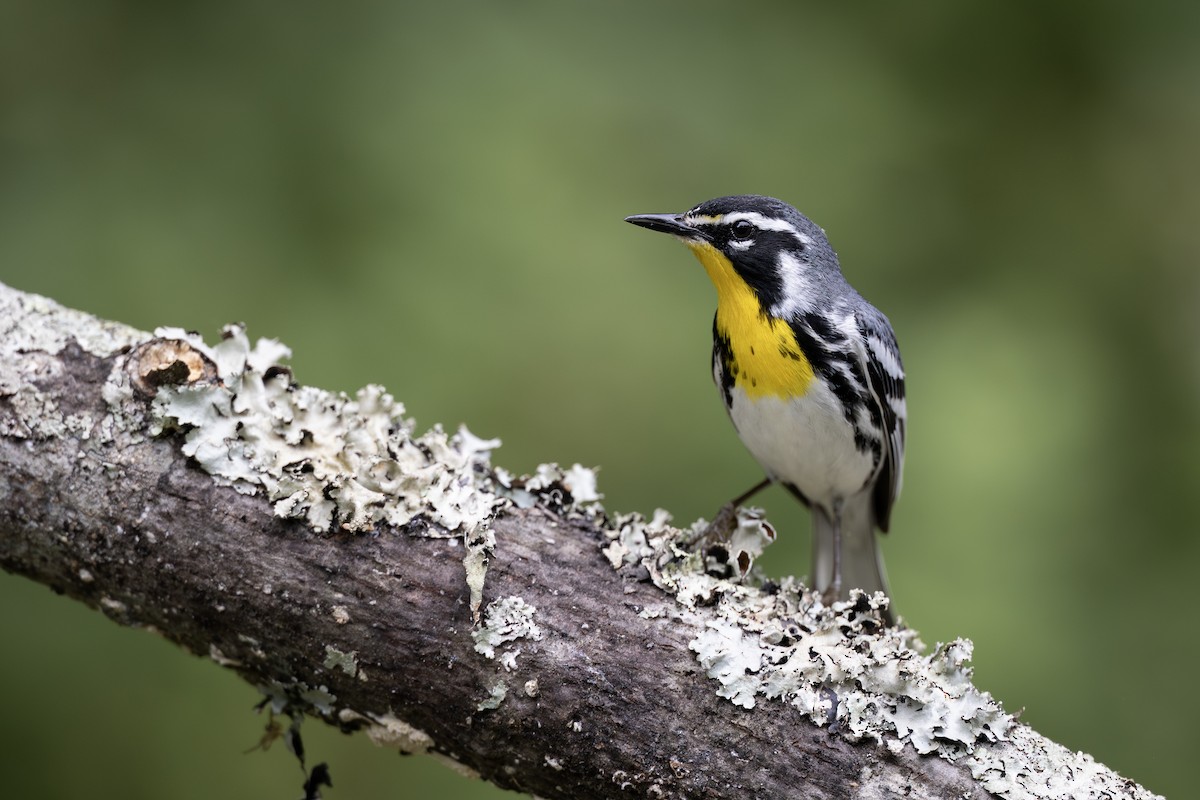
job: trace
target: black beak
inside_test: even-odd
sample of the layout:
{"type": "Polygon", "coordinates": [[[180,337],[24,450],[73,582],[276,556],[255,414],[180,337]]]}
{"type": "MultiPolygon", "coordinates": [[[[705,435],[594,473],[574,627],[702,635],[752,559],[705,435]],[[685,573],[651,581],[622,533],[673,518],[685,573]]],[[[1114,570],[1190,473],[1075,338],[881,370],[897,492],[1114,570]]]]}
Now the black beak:
{"type": "Polygon", "coordinates": [[[706,241],[708,237],[700,231],[684,222],[681,214],[644,214],[626,217],[624,221],[655,231],[665,233],[688,240],[697,241],[706,241]]]}

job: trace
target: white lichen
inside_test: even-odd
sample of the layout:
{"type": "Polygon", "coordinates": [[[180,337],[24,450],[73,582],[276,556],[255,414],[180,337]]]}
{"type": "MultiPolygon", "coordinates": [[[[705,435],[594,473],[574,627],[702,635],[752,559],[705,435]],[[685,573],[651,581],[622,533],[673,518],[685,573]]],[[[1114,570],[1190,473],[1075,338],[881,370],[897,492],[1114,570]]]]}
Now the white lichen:
{"type": "Polygon", "coordinates": [[[364,723],[363,731],[376,746],[394,750],[403,755],[424,754],[448,767],[466,779],[477,780],[481,778],[478,772],[462,763],[452,756],[434,749],[435,742],[429,734],[399,718],[390,711],[382,715],[358,712],[348,708],[344,708],[338,712],[338,720],[343,724],[364,723]]]}
{"type": "Polygon", "coordinates": [[[572,496],[574,503],[580,505],[598,503],[604,496],[597,491],[598,484],[596,470],[583,467],[577,463],[565,471],[561,479],[562,484],[572,496]]]}
{"type": "Polygon", "coordinates": [[[19,292],[0,283],[0,396],[6,399],[6,410],[0,417],[0,435],[13,438],[49,439],[72,436],[84,441],[91,437],[97,421],[85,413],[63,413],[54,399],[37,387],[39,383],[56,377],[62,368],[56,356],[71,343],[85,353],[99,357],[108,357],[149,336],[128,326],[101,321],[85,313],[65,308],[46,297],[19,292]]]}
{"type": "Polygon", "coordinates": [[[1043,798],[1060,798],[1064,800],[1106,800],[1110,798],[1127,797],[1137,800],[1152,800],[1159,797],[1130,780],[1121,777],[1085,753],[1072,751],[1047,739],[1022,723],[1013,726],[1003,742],[978,747],[966,762],[975,778],[987,791],[1010,800],[1039,800],[1043,798]]]}
{"type": "Polygon", "coordinates": [[[327,669],[341,669],[347,676],[357,677],[359,672],[359,666],[357,658],[357,651],[344,652],[331,645],[325,645],[325,657],[322,665],[327,669]]]}
{"type": "Polygon", "coordinates": [[[493,710],[499,707],[507,696],[508,686],[505,681],[500,680],[489,689],[488,696],[478,703],[476,707],[478,711],[493,710]]]}
{"type": "Polygon", "coordinates": [[[105,595],[100,598],[100,604],[103,609],[117,615],[121,615],[126,613],[128,609],[125,603],[105,595]]]}
{"type": "Polygon", "coordinates": [[[252,346],[241,326],[227,326],[222,342],[209,348],[198,335],[177,329],[157,329],[157,337],[185,342],[214,363],[218,380],[160,386],[154,402],[152,434],[174,427],[184,430],[183,450],[218,481],[247,492],[264,491],[279,517],[302,519],[316,530],[368,531],[383,523],[402,527],[420,516],[448,532],[471,533],[493,516],[503,501],[488,489],[488,454],[499,442],[479,439],[464,429],[450,437],[438,426],[418,437],[413,435],[411,421],[404,417],[404,407],[380,387],[371,384],[353,396],[292,384],[289,371],[280,364],[290,351],[275,340],[260,339],[252,346]]]}
{"type": "Polygon", "coordinates": [[[220,647],[214,643],[210,643],[209,655],[210,659],[221,666],[235,668],[243,666],[243,661],[226,656],[220,647]]]}
{"type": "Polygon", "coordinates": [[[67,309],[50,300],[0,286],[0,396],[8,401],[0,420],[0,435],[29,438],[95,437],[106,444],[122,433],[138,441],[144,425],[139,393],[155,393],[147,433],[182,432],[182,450],[220,484],[267,496],[277,517],[302,520],[317,531],[373,532],[379,525],[406,526],[423,536],[462,537],[472,616],[477,622],[495,538],[487,523],[506,505],[552,504],[557,510],[585,508],[589,514],[601,514],[594,471],[575,465],[565,471],[553,464],[542,465],[532,477],[519,479],[490,466],[490,453],[500,441],[478,438],[464,427],[450,436],[439,425],[417,436],[401,404],[379,386],[369,385],[352,396],[294,384],[283,361],[291,355],[288,347],[270,338],[251,343],[242,326],[226,326],[220,342],[210,346],[198,334],[175,328],[159,328],[151,335],[67,309]],[[54,357],[72,342],[95,356],[117,356],[101,392],[110,412],[98,420],[83,414],[63,414],[36,383],[62,367],[54,357]]]}
{"type": "Polygon", "coordinates": [[[669,526],[670,515],[659,509],[649,521],[633,513],[606,520],[604,553],[614,568],[639,566],[674,600],[642,608],[643,618],[672,617],[700,628],[690,644],[706,674],[717,683],[717,694],[744,708],[754,708],[765,701],[788,703],[814,722],[853,741],[870,739],[896,752],[910,745],[918,752],[966,762],[988,791],[1009,800],[1033,798],[1154,797],[1081,753],[1072,753],[1015,723],[994,698],[971,684],[972,643],[960,638],[925,654],[912,629],[884,626],[882,613],[888,598],[854,591],[850,600],[826,608],[815,594],[791,577],[770,585],[746,566],[775,537],[756,512],[740,513],[738,531],[725,548],[730,560],[722,565],[693,547],[704,526],[703,520],[685,531],[669,526]]]}
{"type": "Polygon", "coordinates": [[[451,754],[442,753],[433,749],[427,754],[433,759],[465,779],[477,781],[483,780],[482,775],[476,770],[464,764],[451,754]]]}
{"type": "Polygon", "coordinates": [[[308,687],[300,681],[299,686],[299,700],[304,707],[312,709],[323,716],[328,716],[332,713],[338,697],[331,692],[326,685],[320,685],[313,687],[308,687]]]}
{"type": "Polygon", "coordinates": [[[391,712],[381,715],[359,713],[347,708],[338,712],[338,720],[344,724],[359,722],[366,722],[364,730],[371,741],[378,746],[395,750],[404,755],[427,753],[435,745],[432,737],[424,731],[397,717],[391,712]]]}
{"type": "Polygon", "coordinates": [[[303,681],[282,682],[278,680],[256,686],[264,696],[273,714],[280,715],[285,714],[299,719],[304,713],[313,713],[329,718],[333,713],[337,698],[325,685],[313,687],[303,681]]]}
{"type": "Polygon", "coordinates": [[[509,643],[524,639],[536,641],[541,640],[543,633],[535,621],[536,609],[519,596],[509,596],[492,601],[486,608],[481,626],[472,631],[476,651],[491,659],[499,659],[501,665],[507,671],[515,670],[517,657],[521,649],[509,647],[497,655],[497,649],[509,643]]]}
{"type": "Polygon", "coordinates": [[[766,547],[776,541],[776,533],[773,527],[763,519],[762,509],[752,508],[739,508],[737,512],[737,524],[726,545],[729,555],[729,562],[737,569],[739,577],[747,577],[755,559],[761,556],[766,547]]]}
{"type": "Polygon", "coordinates": [[[66,308],[52,300],[38,295],[20,292],[0,283],[0,363],[9,361],[8,357],[20,353],[40,352],[55,355],[73,342],[84,352],[100,357],[107,357],[148,338],[147,334],[122,324],[104,321],[83,312],[66,308]]]}
{"type": "Polygon", "coordinates": [[[543,463],[538,466],[532,475],[515,478],[505,470],[497,468],[494,474],[496,490],[519,508],[529,508],[539,504],[546,505],[557,511],[589,517],[595,517],[603,514],[603,507],[599,502],[603,496],[597,490],[596,470],[584,467],[577,463],[565,470],[555,463],[543,463]]]}
{"type": "Polygon", "coordinates": [[[451,437],[438,425],[418,437],[401,404],[379,386],[369,385],[353,396],[295,385],[282,361],[290,355],[287,347],[271,339],[260,339],[252,346],[242,326],[227,326],[221,342],[211,348],[197,334],[165,327],[154,332],[158,339],[197,353],[213,366],[214,380],[201,378],[160,386],[153,402],[151,435],[177,428],[184,433],[183,451],[219,482],[247,493],[262,492],[272,503],[276,516],[303,520],[315,530],[371,531],[381,524],[405,526],[419,519],[427,524],[420,529],[427,536],[463,536],[465,546],[464,566],[473,616],[477,618],[489,559],[496,541],[487,523],[507,502],[493,481],[488,456],[500,441],[480,439],[464,427],[451,437]]]}
{"type": "Polygon", "coordinates": [[[487,569],[496,544],[494,532],[482,526],[464,536],[465,552],[463,563],[467,584],[470,594],[469,603],[473,621],[478,623],[487,569]]]}
{"type": "MultiPolygon", "coordinates": [[[[766,699],[787,702],[819,725],[834,727],[850,740],[905,741],[922,753],[935,753],[954,758],[971,753],[978,743],[998,741],[1012,720],[987,693],[978,691],[970,682],[971,643],[960,639],[925,656],[913,649],[915,634],[909,629],[883,627],[881,612],[887,598],[854,593],[852,600],[825,607],[806,588],[789,578],[769,591],[741,580],[747,573],[735,567],[730,578],[710,574],[700,556],[679,546],[694,533],[670,530],[662,513],[646,523],[633,516],[622,518],[609,534],[612,541],[621,542],[632,556],[637,555],[658,586],[673,594],[684,611],[710,604],[715,612],[704,617],[703,628],[690,643],[706,673],[718,682],[717,694],[747,709],[766,699]]],[[[756,554],[771,537],[751,534],[761,523],[756,514],[739,516],[739,533],[752,543],[743,547],[756,554]]]]}

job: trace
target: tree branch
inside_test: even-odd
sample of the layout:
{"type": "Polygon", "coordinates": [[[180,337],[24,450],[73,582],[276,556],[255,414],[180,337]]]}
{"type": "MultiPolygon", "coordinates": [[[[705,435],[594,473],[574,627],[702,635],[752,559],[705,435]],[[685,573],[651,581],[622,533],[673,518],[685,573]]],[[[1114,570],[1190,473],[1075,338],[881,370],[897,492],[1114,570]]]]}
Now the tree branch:
{"type": "Polygon", "coordinates": [[[771,531],[748,515],[724,559],[704,559],[683,547],[689,534],[658,520],[605,516],[587,470],[547,467],[518,480],[488,465],[489,442],[436,429],[417,437],[399,405],[375,386],[349,398],[295,385],[279,361],[287,350],[268,340],[253,346],[236,327],[214,348],[179,330],[160,330],[154,337],[0,286],[0,565],[80,600],[124,625],[145,627],[232,670],[262,690],[278,715],[308,715],[406,752],[430,752],[503,787],[550,798],[669,797],[1030,797],[1153,797],[1139,786],[1019,725],[969,682],[970,643],[959,641],[926,656],[911,649],[913,632],[880,627],[880,596],[824,608],[797,583],[759,585],[750,563],[771,531]]]}

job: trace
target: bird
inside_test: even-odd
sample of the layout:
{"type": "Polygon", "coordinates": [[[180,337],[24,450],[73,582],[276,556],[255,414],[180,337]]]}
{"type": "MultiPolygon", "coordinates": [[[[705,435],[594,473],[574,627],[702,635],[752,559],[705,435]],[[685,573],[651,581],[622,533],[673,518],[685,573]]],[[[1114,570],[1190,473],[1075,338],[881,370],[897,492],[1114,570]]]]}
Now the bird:
{"type": "MultiPolygon", "coordinates": [[[[743,443],[765,472],[765,479],[723,507],[710,528],[732,525],[735,509],[771,483],[779,483],[812,511],[811,585],[826,605],[849,599],[851,589],[890,595],[875,530],[888,532],[893,506],[901,490],[906,430],[905,374],[891,322],[848,283],[824,230],[783,200],[757,195],[735,195],[708,200],[682,213],[629,215],[626,222],[677,238],[694,253],[716,288],[717,304],[713,325],[712,374],[729,417],[743,443]]],[[[889,625],[895,621],[889,605],[882,615],[889,625]]]]}

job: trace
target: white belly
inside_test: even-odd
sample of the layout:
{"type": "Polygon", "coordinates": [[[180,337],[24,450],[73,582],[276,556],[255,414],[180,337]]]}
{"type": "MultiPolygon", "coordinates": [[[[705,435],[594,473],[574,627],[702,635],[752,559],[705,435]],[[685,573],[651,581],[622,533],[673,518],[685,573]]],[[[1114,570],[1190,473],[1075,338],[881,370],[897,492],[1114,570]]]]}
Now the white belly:
{"type": "Polygon", "coordinates": [[[843,416],[840,405],[823,380],[814,380],[804,397],[788,398],[769,396],[750,399],[740,387],[733,387],[729,413],[742,441],[769,476],[779,481],[792,484],[810,501],[831,510],[834,501],[860,492],[875,471],[873,455],[855,448],[853,428],[843,416]]]}

